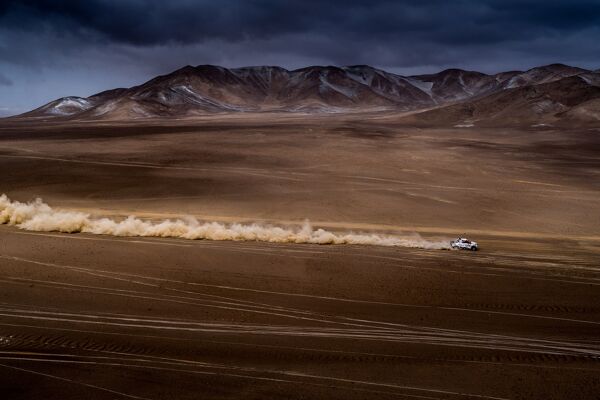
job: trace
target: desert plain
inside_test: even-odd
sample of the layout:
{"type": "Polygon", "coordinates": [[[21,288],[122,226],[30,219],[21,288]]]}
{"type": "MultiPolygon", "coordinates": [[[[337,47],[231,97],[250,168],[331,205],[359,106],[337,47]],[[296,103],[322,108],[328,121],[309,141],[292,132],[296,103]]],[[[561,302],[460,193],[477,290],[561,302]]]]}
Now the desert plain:
{"type": "Polygon", "coordinates": [[[40,197],[54,208],[119,219],[132,215],[151,221],[193,216],[202,221],[296,226],[308,219],[314,227],[336,232],[361,232],[421,238],[438,243],[464,235],[479,242],[480,252],[401,247],[200,240],[29,231],[0,224],[0,386],[5,399],[266,399],[598,399],[600,391],[600,129],[591,126],[431,127],[406,124],[394,112],[338,114],[222,113],[187,119],[85,122],[77,121],[5,120],[0,123],[0,192],[22,203],[40,197]]]}

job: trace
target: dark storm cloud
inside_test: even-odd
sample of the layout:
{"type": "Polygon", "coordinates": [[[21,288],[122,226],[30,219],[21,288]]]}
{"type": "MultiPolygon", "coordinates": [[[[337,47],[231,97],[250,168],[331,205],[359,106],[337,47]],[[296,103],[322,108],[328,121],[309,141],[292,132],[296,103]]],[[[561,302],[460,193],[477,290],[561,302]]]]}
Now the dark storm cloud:
{"type": "Polygon", "coordinates": [[[188,64],[218,64],[226,66],[259,65],[267,64],[295,68],[313,64],[367,64],[401,73],[431,72],[450,67],[455,67],[492,72],[510,69],[523,69],[542,64],[561,62],[591,68],[600,67],[600,2],[583,0],[418,0],[334,0],[330,1],[304,0],[169,0],[50,0],[30,1],[0,0],[0,73],[15,82],[8,91],[4,85],[0,93],[0,108],[20,99],[23,108],[64,95],[85,95],[115,86],[128,86],[188,64]]]}
{"type": "Polygon", "coordinates": [[[377,1],[343,0],[327,1],[305,0],[300,1],[248,0],[177,0],[173,1],[151,0],[101,0],[73,1],[59,0],[19,1],[7,0],[0,11],[3,23],[16,29],[35,30],[48,26],[60,32],[93,32],[110,41],[136,45],[155,45],[175,42],[185,44],[196,43],[211,39],[238,41],[246,39],[266,39],[280,35],[304,33],[345,36],[351,38],[366,36],[374,40],[385,38],[405,38],[410,35],[441,43],[452,43],[458,46],[471,44],[500,42],[520,38],[529,40],[549,32],[562,33],[581,30],[600,24],[600,6],[598,1],[548,1],[465,0],[377,1]]]}

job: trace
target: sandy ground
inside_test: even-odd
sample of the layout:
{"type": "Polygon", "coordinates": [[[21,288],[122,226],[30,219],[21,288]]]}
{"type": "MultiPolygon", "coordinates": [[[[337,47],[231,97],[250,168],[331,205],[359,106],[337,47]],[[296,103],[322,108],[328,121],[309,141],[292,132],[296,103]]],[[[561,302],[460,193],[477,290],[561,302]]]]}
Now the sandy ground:
{"type": "Polygon", "coordinates": [[[417,129],[397,126],[393,117],[382,115],[318,116],[245,115],[208,117],[204,120],[148,124],[77,125],[0,123],[0,163],[3,179],[0,191],[19,201],[41,196],[53,206],[119,216],[130,213],[153,218],[190,214],[211,220],[292,223],[308,218],[317,225],[339,230],[416,231],[426,236],[454,236],[465,233],[481,243],[480,253],[360,246],[330,246],[177,240],[28,232],[0,225],[0,386],[7,399],[213,398],[362,399],[368,398],[595,399],[600,389],[600,130],[417,129]]]}

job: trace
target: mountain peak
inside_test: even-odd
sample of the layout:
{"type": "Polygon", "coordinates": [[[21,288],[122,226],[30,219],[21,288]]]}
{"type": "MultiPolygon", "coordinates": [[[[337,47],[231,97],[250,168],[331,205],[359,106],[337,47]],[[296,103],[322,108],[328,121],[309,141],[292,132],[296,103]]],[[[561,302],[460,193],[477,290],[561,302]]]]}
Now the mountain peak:
{"type": "Polygon", "coordinates": [[[166,117],[173,116],[184,117],[213,112],[232,111],[288,111],[336,112],[358,110],[389,110],[402,111],[415,110],[476,99],[509,89],[546,83],[581,74],[585,82],[593,84],[600,81],[591,70],[582,75],[583,69],[557,64],[539,67],[523,72],[513,72],[490,75],[474,71],[452,68],[433,74],[405,77],[387,72],[368,65],[332,66],[310,66],[290,71],[279,66],[251,66],[230,69],[215,65],[203,64],[195,66],[187,65],[168,74],[156,77],[138,86],[104,91],[87,98],[69,97],[56,100],[23,116],[28,117],[39,117],[96,119],[166,117]]]}
{"type": "Polygon", "coordinates": [[[351,65],[343,67],[341,68],[346,69],[356,69],[371,70],[375,70],[377,69],[369,65],[364,64],[360,64],[358,65],[351,65]]]}
{"type": "Polygon", "coordinates": [[[570,66],[562,63],[551,63],[553,64],[549,64],[537,67],[532,68],[529,70],[538,69],[546,69],[557,70],[574,69],[583,71],[587,70],[577,67],[570,66]]]}

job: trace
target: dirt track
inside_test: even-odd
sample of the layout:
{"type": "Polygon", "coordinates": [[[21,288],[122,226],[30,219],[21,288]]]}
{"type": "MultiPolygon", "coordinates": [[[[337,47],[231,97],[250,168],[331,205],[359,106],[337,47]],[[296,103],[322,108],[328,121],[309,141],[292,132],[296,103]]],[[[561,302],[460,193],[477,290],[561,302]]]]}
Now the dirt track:
{"type": "Polygon", "coordinates": [[[27,232],[0,225],[0,386],[6,399],[224,398],[351,399],[377,398],[596,399],[600,390],[600,242],[598,238],[600,207],[598,140],[591,132],[431,130],[397,129],[387,118],[362,120],[282,117],[269,123],[237,117],[228,122],[213,118],[195,126],[3,126],[0,130],[0,165],[4,171],[1,191],[20,201],[40,196],[55,206],[88,210],[99,214],[122,215],[131,212],[154,218],[188,213],[223,220],[299,221],[306,217],[335,229],[416,230],[426,235],[474,234],[482,249],[479,253],[398,248],[196,241],[27,232]]]}
{"type": "Polygon", "coordinates": [[[600,282],[597,247],[570,249],[548,241],[529,242],[527,247],[548,250],[545,256],[517,249],[509,242],[486,240],[483,245],[506,249],[479,253],[337,246],[298,245],[115,238],[99,236],[25,233],[6,226],[0,229],[2,276],[0,283],[0,320],[2,383],[7,398],[198,398],[268,398],[413,398],[594,398],[600,389],[600,309],[596,303],[600,282]]]}

